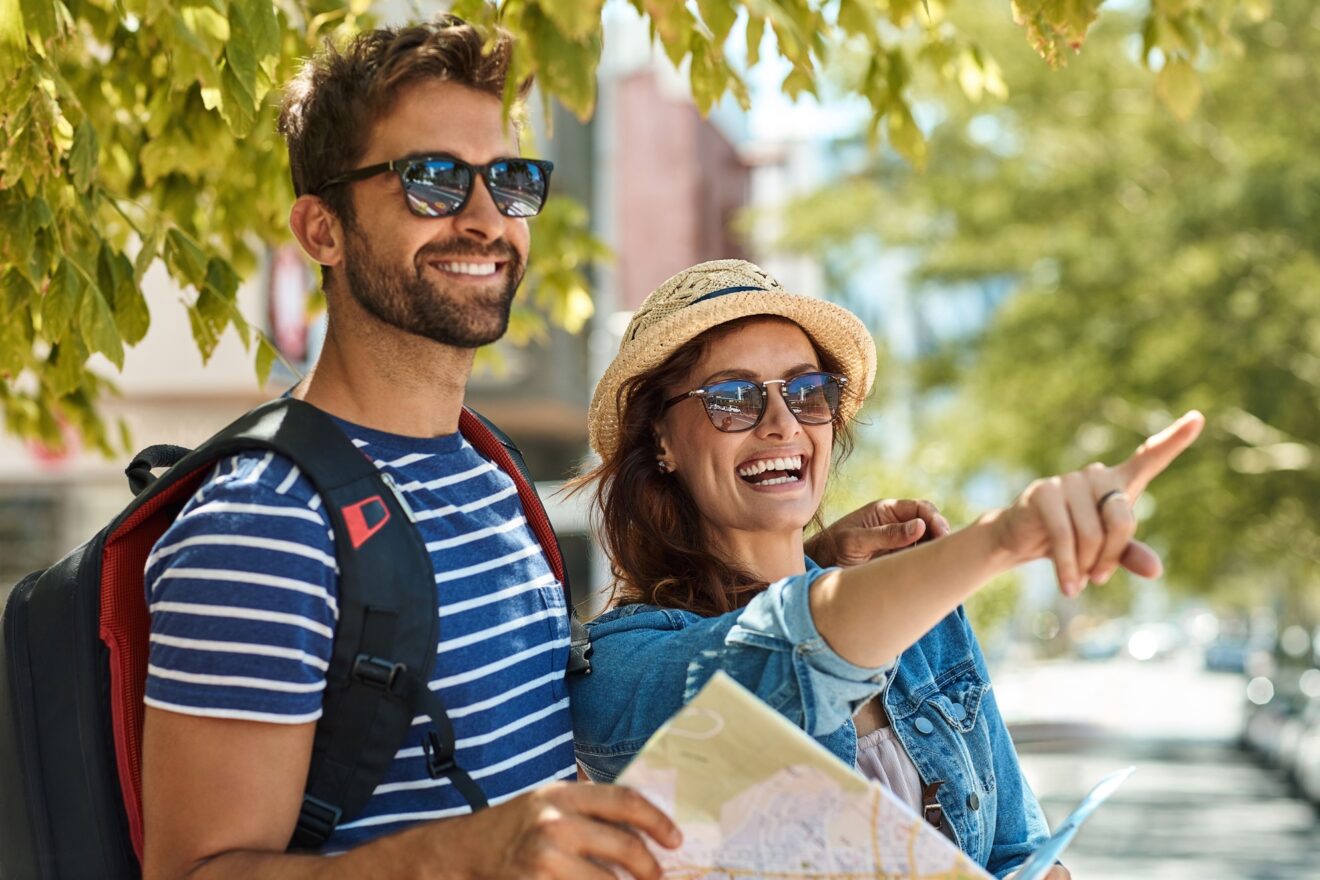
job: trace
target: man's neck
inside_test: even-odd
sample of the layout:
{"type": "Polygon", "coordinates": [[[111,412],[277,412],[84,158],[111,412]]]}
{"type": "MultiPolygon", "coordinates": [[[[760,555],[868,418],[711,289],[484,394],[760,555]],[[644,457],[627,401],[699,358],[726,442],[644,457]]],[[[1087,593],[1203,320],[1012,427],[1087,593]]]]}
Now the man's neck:
{"type": "Polygon", "coordinates": [[[455,433],[475,352],[471,349],[456,348],[402,332],[374,320],[352,316],[352,332],[338,332],[333,314],[323,349],[313,369],[295,389],[292,395],[346,421],[376,430],[412,437],[432,437],[455,433]]]}

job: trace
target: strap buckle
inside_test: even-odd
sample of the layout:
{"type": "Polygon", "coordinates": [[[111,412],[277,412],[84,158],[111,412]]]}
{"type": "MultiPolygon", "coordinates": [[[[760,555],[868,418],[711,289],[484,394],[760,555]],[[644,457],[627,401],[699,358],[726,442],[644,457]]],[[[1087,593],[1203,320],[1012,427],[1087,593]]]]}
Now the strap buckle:
{"type": "Polygon", "coordinates": [[[938,829],[942,827],[944,816],[943,809],[937,798],[940,787],[945,784],[945,780],[937,780],[923,787],[922,794],[922,814],[926,822],[938,829]]]}
{"type": "Polygon", "coordinates": [[[447,746],[441,739],[436,730],[432,728],[424,735],[422,747],[428,774],[432,779],[438,779],[450,775],[456,767],[455,754],[451,744],[447,746]]]}
{"type": "Polygon", "coordinates": [[[294,837],[295,845],[305,849],[319,849],[331,835],[342,817],[342,809],[309,794],[305,794],[298,818],[294,837]]]}
{"type": "Polygon", "coordinates": [[[406,664],[393,662],[361,652],[354,660],[350,676],[356,680],[388,692],[394,692],[396,683],[407,670],[406,664]]]}

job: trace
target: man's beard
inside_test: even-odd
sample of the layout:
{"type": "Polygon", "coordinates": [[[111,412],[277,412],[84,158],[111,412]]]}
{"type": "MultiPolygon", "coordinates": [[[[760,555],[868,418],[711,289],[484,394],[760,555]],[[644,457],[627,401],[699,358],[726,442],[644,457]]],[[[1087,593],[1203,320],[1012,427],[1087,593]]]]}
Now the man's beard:
{"type": "Polygon", "coordinates": [[[522,257],[505,241],[485,248],[468,240],[456,239],[428,245],[416,254],[411,271],[375,259],[369,245],[359,230],[349,230],[346,235],[345,274],[350,293],[363,308],[383,322],[404,331],[451,347],[476,348],[500,339],[507,329],[512,301],[524,272],[522,257]],[[506,263],[507,283],[497,299],[470,299],[462,293],[444,289],[441,282],[423,277],[428,263],[463,258],[485,258],[506,263]]]}

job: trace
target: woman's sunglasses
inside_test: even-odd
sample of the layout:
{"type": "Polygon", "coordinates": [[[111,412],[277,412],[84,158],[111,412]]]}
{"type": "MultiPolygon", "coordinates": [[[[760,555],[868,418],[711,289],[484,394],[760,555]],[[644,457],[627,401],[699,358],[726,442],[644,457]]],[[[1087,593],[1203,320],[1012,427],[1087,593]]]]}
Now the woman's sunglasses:
{"type": "Polygon", "coordinates": [[[418,216],[432,218],[450,216],[460,213],[470,199],[476,178],[482,177],[497,209],[505,216],[522,218],[534,216],[540,212],[546,200],[553,163],[549,161],[519,158],[500,158],[483,165],[473,165],[448,155],[430,155],[399,159],[350,171],[332,178],[321,185],[318,194],[331,186],[366,179],[386,172],[396,172],[399,176],[410,212],[418,216]]]}
{"type": "Polygon", "coordinates": [[[662,412],[689,398],[700,398],[712,423],[717,430],[730,433],[750,430],[759,424],[768,406],[769,385],[777,385],[790,411],[800,424],[821,425],[831,422],[837,415],[840,401],[847,378],[842,375],[824,372],[807,372],[785,379],[770,380],[760,383],[743,379],[727,380],[698,388],[665,401],[662,412]]]}

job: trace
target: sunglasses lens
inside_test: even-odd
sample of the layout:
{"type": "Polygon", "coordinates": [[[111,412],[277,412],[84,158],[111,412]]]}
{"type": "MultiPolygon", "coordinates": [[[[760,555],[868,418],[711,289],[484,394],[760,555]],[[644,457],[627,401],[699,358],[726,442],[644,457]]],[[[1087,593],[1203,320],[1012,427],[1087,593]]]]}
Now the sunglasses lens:
{"type": "Polygon", "coordinates": [[[757,423],[764,405],[764,397],[759,386],[750,382],[735,380],[708,386],[703,401],[711,421],[718,430],[725,432],[736,432],[748,430],[757,423]]]}
{"type": "Polygon", "coordinates": [[[840,398],[840,385],[827,373],[809,373],[795,377],[785,385],[786,402],[798,421],[804,424],[818,425],[830,422],[837,412],[840,398]]]}
{"type": "Polygon", "coordinates": [[[511,159],[492,163],[487,174],[487,185],[497,207],[504,215],[512,217],[531,217],[539,213],[544,204],[548,189],[548,176],[541,166],[527,160],[511,159]]]}
{"type": "Polygon", "coordinates": [[[460,210],[470,193],[473,181],[471,169],[463,164],[440,159],[427,159],[409,163],[402,171],[402,181],[410,210],[419,216],[430,217],[448,216],[460,210]]]}

